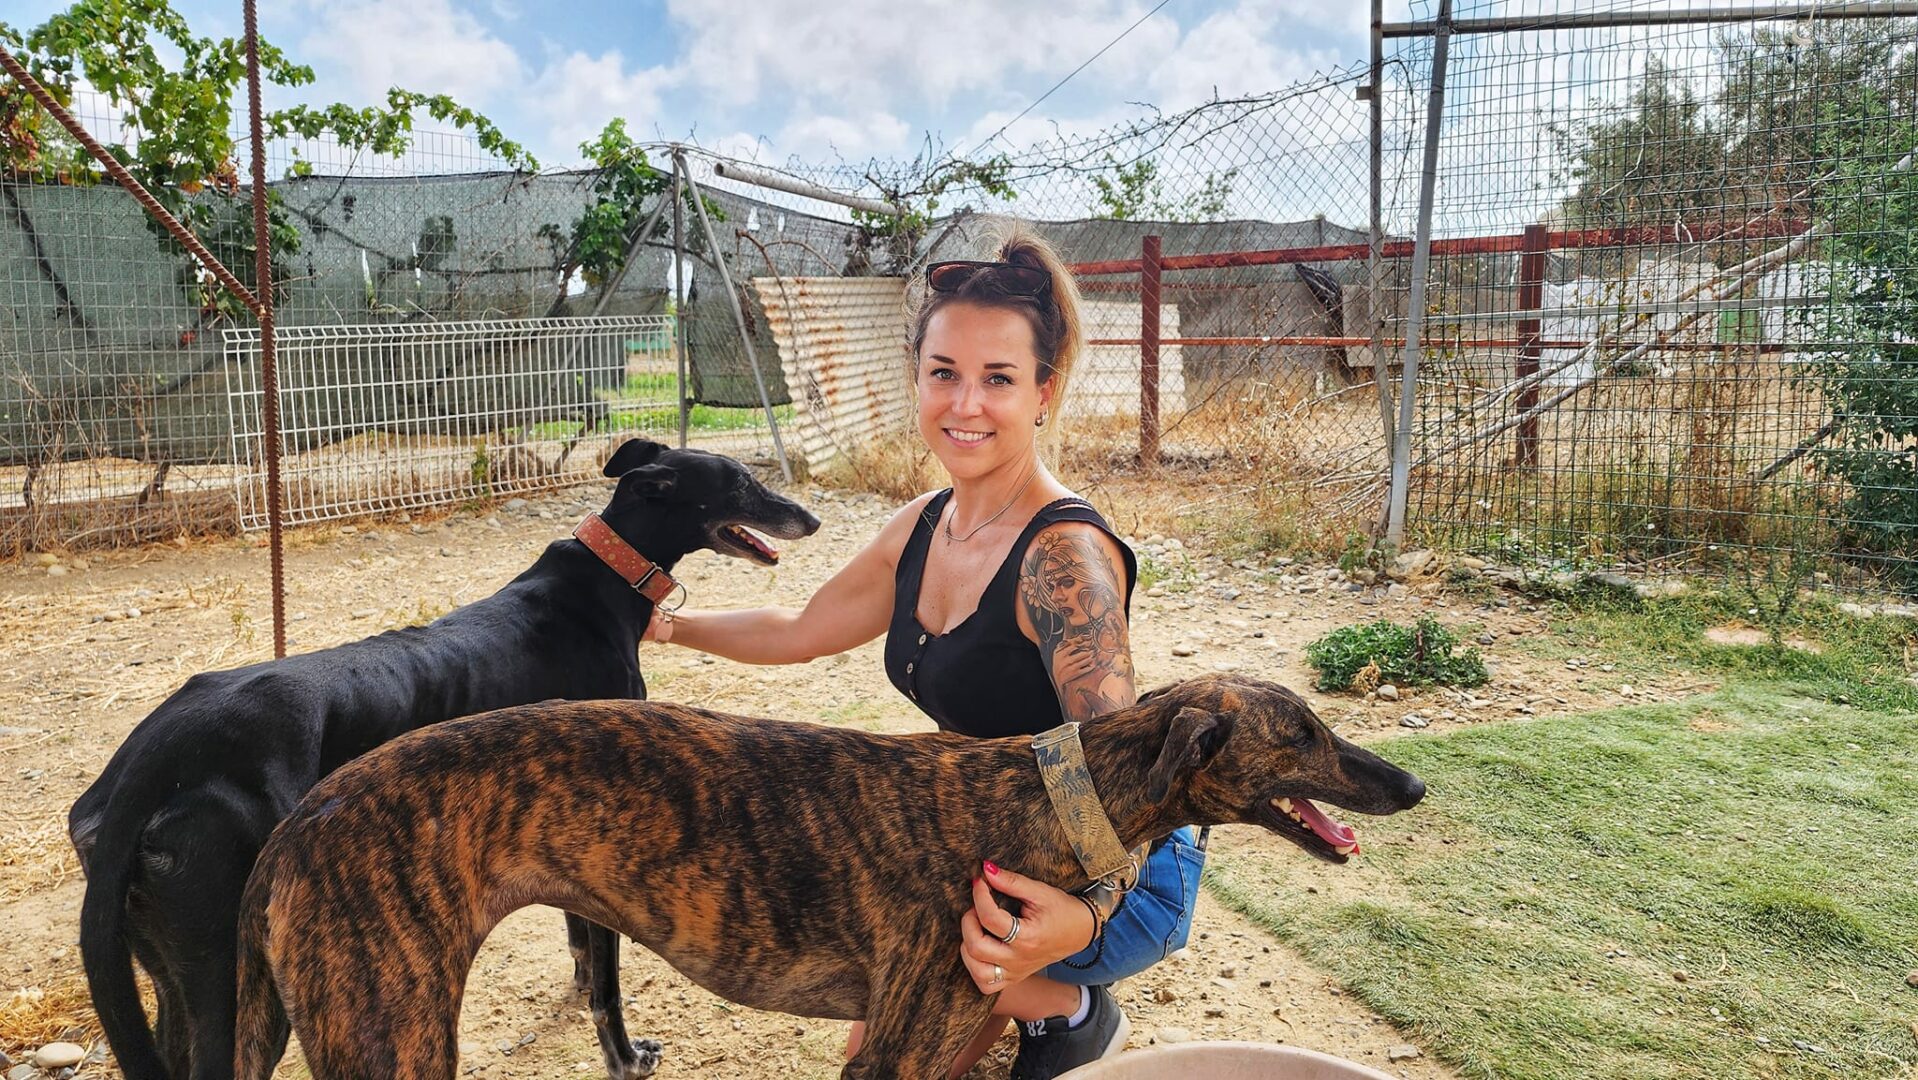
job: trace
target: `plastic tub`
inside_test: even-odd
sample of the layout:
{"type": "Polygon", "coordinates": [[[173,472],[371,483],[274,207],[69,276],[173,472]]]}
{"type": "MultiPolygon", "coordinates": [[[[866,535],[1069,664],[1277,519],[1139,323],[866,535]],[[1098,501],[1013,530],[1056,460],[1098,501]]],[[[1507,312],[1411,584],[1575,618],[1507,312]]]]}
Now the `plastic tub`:
{"type": "Polygon", "coordinates": [[[1390,1075],[1358,1063],[1309,1050],[1255,1042],[1203,1041],[1163,1045],[1126,1053],[1085,1065],[1064,1075],[1060,1080],[1257,1080],[1398,1080],[1390,1075]]]}

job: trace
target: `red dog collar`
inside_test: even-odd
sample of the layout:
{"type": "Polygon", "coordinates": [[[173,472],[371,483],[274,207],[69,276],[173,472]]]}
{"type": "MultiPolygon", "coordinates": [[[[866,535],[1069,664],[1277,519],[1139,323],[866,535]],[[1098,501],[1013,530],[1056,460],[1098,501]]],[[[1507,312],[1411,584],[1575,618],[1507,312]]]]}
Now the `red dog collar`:
{"type": "Polygon", "coordinates": [[[590,514],[574,529],[573,536],[583,544],[639,593],[658,606],[676,589],[684,589],[669,574],[632,547],[596,514],[590,514]]]}

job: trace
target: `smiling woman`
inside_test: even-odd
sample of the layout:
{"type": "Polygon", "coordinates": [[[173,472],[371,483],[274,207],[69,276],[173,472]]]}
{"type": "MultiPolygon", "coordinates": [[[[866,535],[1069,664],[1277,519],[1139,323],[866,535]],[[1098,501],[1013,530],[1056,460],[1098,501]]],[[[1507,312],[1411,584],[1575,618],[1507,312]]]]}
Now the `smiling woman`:
{"type": "MultiPolygon", "coordinates": [[[[800,610],[682,611],[647,635],[749,663],[794,663],[845,651],[885,634],[884,666],[891,682],[945,730],[976,737],[1028,736],[1129,705],[1136,699],[1126,614],[1137,571],[1133,556],[1091,506],[1054,478],[1040,455],[1040,434],[1056,426],[1070,372],[1083,347],[1077,286],[1054,250],[1023,226],[1004,226],[992,260],[935,263],[915,286],[909,345],[918,434],[952,477],[952,487],[913,499],[800,610]]],[[[985,861],[972,881],[973,906],[954,915],[964,968],[981,994],[996,995],[995,1017],[954,1065],[960,1075],[1002,1034],[1007,1018],[1022,1020],[1014,1080],[1044,1080],[1122,1048],[1129,1024],[1105,985],[1144,969],[1186,942],[1204,854],[1183,830],[1156,839],[1129,895],[1098,888],[1078,896],[985,861]],[[1017,918],[1000,907],[999,895],[1019,900],[1017,918]]],[[[856,1057],[865,1035],[857,1026],[847,1051],[856,1057]]],[[[1044,805],[1030,808],[1037,823],[1053,813],[1044,805]]]]}

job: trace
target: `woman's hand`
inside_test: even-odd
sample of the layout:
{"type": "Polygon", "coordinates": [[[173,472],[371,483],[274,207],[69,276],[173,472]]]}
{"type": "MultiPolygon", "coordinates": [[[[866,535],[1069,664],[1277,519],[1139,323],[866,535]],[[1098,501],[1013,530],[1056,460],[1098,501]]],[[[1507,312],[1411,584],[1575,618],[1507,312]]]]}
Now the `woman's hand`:
{"type": "Polygon", "coordinates": [[[642,635],[641,641],[664,643],[670,642],[672,635],[674,618],[672,614],[655,607],[648,624],[642,635]]]}
{"type": "Polygon", "coordinates": [[[1082,951],[1090,942],[1094,929],[1093,917],[1083,900],[1047,884],[985,862],[985,875],[972,881],[974,907],[962,916],[962,960],[982,994],[995,994],[1060,960],[1082,951]],[[1022,901],[1023,911],[1017,918],[1018,931],[1010,944],[1003,939],[1013,931],[1015,917],[998,906],[992,895],[994,889],[1022,901]]]}

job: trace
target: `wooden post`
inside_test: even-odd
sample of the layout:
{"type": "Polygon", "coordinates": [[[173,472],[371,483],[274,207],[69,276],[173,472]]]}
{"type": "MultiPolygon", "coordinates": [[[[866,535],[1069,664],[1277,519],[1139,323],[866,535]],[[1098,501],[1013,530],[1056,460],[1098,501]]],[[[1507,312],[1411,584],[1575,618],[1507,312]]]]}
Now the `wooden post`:
{"type": "Polygon", "coordinates": [[[1140,281],[1141,313],[1140,394],[1140,459],[1142,464],[1155,464],[1159,459],[1159,357],[1161,278],[1161,236],[1148,235],[1143,238],[1140,281]]]}

